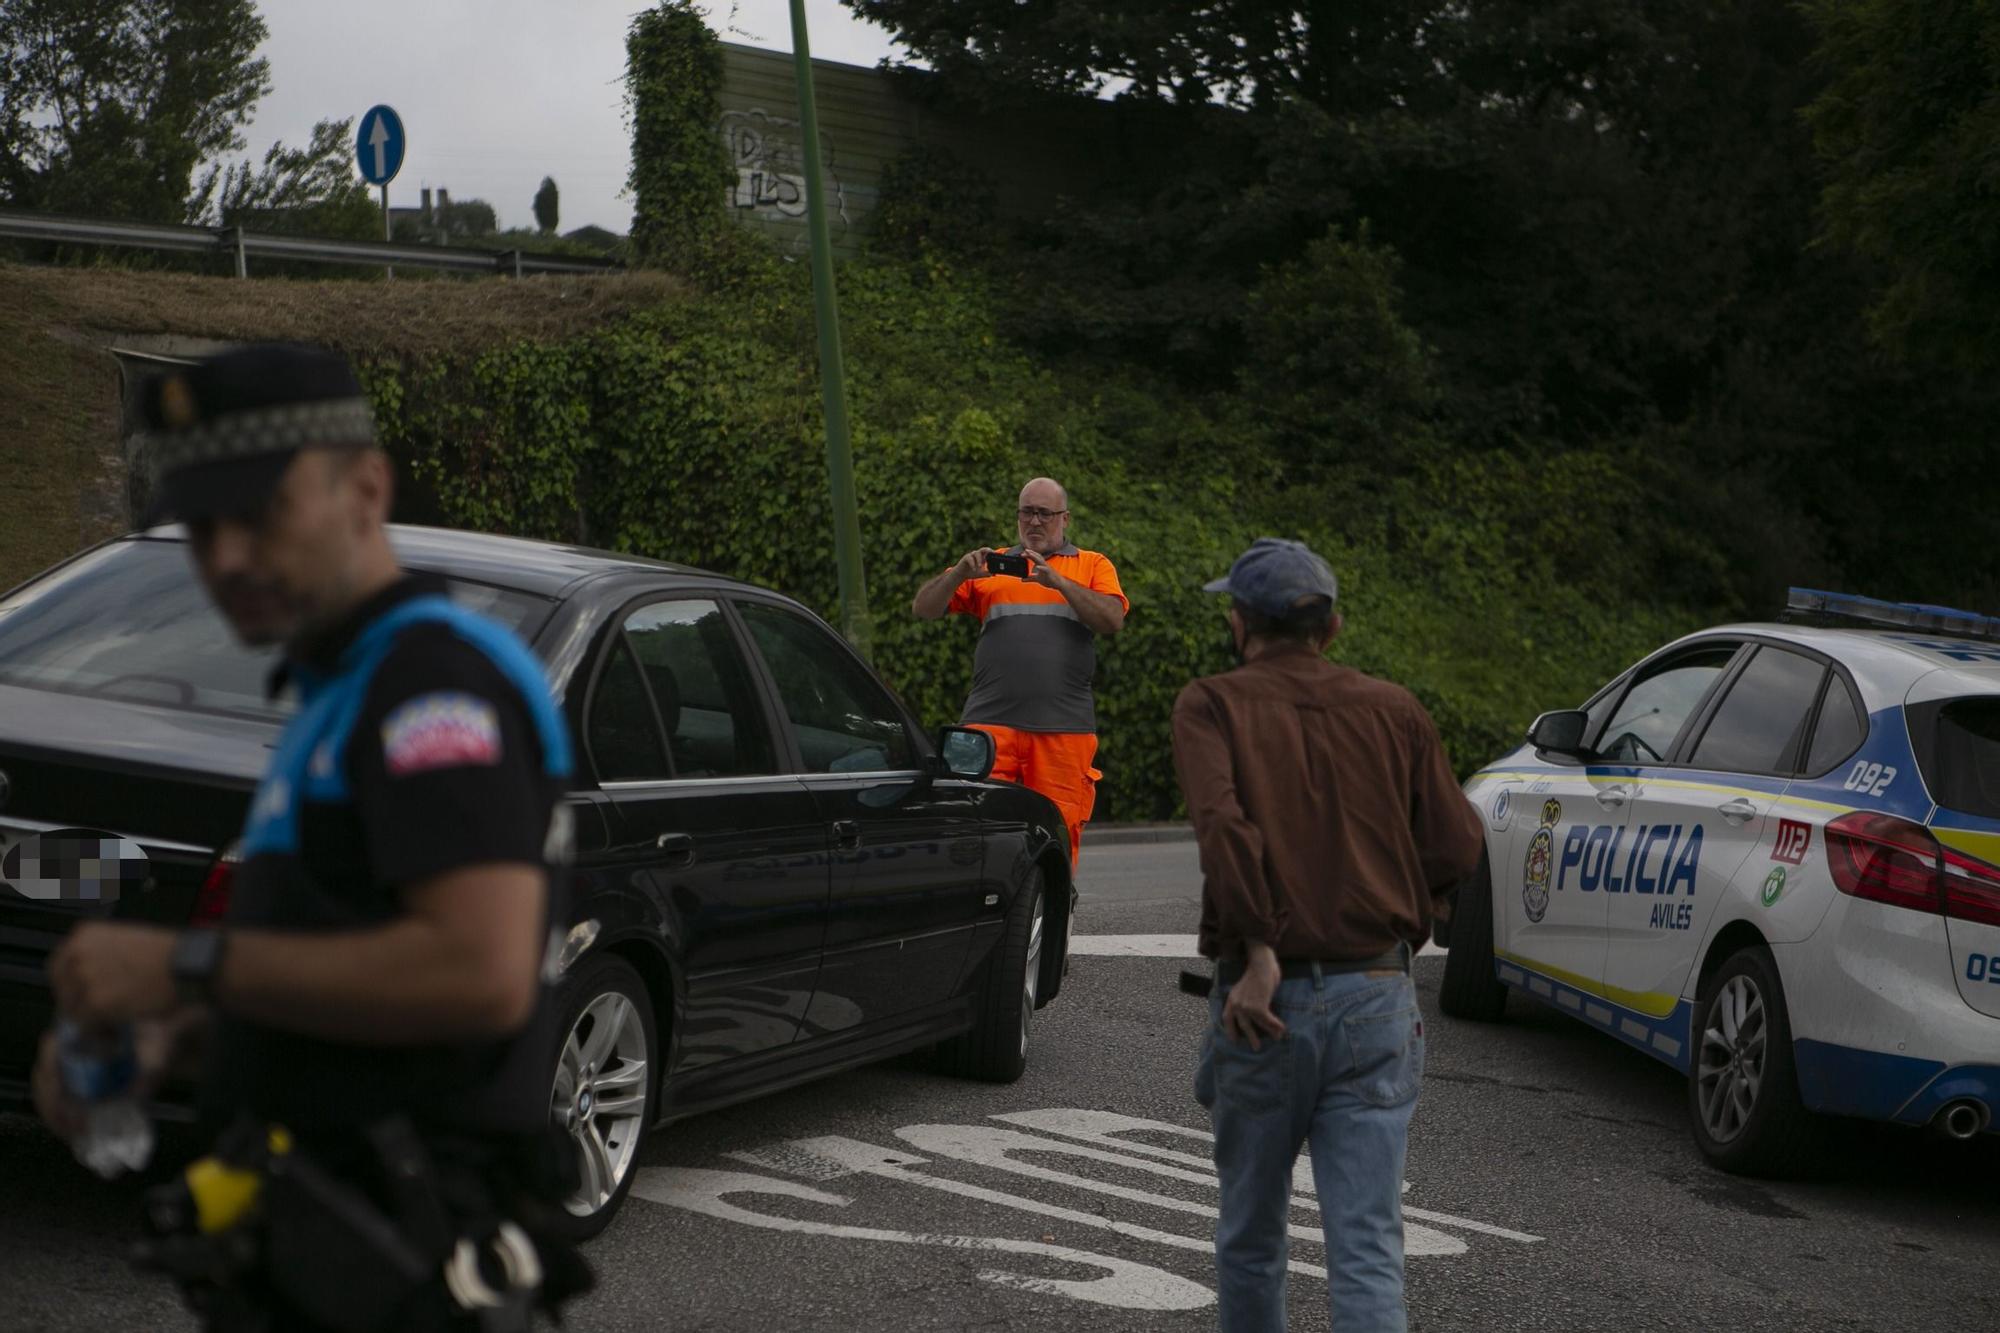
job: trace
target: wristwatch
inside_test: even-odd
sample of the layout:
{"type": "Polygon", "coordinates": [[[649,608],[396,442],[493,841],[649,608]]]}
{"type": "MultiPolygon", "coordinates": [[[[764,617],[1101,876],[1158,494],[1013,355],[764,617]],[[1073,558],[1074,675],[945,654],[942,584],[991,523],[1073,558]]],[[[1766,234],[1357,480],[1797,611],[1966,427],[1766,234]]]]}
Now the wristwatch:
{"type": "Polygon", "coordinates": [[[210,1000],[226,946],[226,935],[221,929],[202,927],[183,930],[176,938],[170,959],[170,971],[181,999],[187,1002],[204,1003],[210,1000]]]}

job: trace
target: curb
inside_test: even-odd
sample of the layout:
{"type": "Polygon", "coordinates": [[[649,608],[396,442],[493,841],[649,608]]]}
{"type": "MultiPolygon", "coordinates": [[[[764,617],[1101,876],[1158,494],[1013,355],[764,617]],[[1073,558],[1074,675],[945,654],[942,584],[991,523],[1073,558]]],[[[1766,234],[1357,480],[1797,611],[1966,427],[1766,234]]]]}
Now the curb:
{"type": "Polygon", "coordinates": [[[1160,824],[1131,824],[1087,825],[1083,837],[1083,847],[1173,843],[1192,841],[1195,835],[1190,824],[1164,823],[1160,824]]]}

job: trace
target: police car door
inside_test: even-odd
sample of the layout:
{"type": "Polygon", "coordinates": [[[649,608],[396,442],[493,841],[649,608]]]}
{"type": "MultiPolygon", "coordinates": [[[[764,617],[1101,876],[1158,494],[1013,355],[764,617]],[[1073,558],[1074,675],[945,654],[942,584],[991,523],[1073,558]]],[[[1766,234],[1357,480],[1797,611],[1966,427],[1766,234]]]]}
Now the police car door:
{"type": "Polygon", "coordinates": [[[1521,945],[1508,949],[1522,965],[1594,994],[1604,994],[1605,945],[1611,899],[1622,887],[1632,855],[1633,811],[1645,793],[1646,776],[1673,748],[1727,669],[1739,646],[1735,641],[1705,641],[1646,662],[1627,681],[1589,711],[1605,721],[1589,739],[1594,751],[1588,762],[1562,769],[1540,801],[1538,831],[1531,836],[1523,867],[1521,945]],[[1537,873],[1546,873],[1543,915],[1536,921],[1534,883],[1537,873]]]}
{"type": "Polygon", "coordinates": [[[1770,843],[1777,830],[1782,798],[1791,781],[1828,668],[1823,658],[1771,642],[1747,644],[1725,681],[1667,762],[1648,770],[1644,793],[1635,804],[1627,865],[1608,893],[1607,995],[1630,1013],[1620,1018],[1620,1035],[1675,1063],[1685,1063],[1686,1015],[1681,1002],[1702,943],[1737,877],[1753,853],[1770,843]]]}

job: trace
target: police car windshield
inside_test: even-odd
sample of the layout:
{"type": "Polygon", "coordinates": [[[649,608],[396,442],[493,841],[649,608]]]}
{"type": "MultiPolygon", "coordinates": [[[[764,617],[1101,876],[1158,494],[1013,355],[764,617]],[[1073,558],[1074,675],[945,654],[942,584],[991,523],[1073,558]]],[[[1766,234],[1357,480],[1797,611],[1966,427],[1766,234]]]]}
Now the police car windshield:
{"type": "MultiPolygon", "coordinates": [[[[91,553],[0,602],[0,683],[178,708],[276,718],[291,711],[290,698],[267,700],[266,683],[277,656],[276,649],[248,649],[238,644],[197,583],[182,543],[142,539],[114,543],[91,553]]],[[[453,598],[497,619],[528,639],[539,629],[551,606],[545,599],[492,586],[453,582],[453,598]]]]}

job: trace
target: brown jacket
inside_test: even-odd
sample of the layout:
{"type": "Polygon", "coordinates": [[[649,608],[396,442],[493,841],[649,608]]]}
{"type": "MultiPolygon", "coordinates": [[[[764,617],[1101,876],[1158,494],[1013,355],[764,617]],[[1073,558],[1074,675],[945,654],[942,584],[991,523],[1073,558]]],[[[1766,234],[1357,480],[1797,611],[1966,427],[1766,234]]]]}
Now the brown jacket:
{"type": "Polygon", "coordinates": [[[1269,941],[1281,959],[1362,959],[1384,954],[1400,940],[1420,948],[1442,910],[1437,898],[1475,869],[1483,841],[1481,820],[1454,780],[1430,716],[1407,690],[1324,660],[1308,645],[1281,642],[1234,671],[1193,681],[1179,694],[1173,714],[1175,765],[1197,835],[1204,880],[1200,949],[1208,957],[1242,957],[1245,941],[1269,941]]]}

